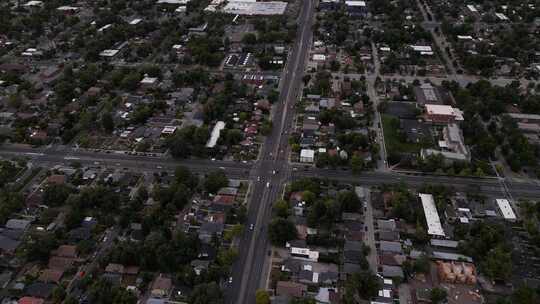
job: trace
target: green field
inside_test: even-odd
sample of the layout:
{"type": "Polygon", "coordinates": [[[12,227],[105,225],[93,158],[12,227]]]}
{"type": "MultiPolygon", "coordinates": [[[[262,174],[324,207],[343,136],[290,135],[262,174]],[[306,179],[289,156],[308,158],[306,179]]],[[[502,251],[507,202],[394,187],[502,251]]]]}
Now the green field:
{"type": "Polygon", "coordinates": [[[386,149],[388,154],[397,153],[419,153],[422,147],[420,143],[414,143],[406,142],[399,133],[399,119],[393,116],[382,114],[381,117],[382,121],[385,140],[386,149]]]}

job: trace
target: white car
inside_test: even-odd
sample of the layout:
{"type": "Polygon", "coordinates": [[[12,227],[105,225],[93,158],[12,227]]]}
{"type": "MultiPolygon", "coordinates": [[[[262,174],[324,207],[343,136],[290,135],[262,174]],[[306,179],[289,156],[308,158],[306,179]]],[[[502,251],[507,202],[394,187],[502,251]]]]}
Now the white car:
{"type": "Polygon", "coordinates": [[[228,283],[231,284],[232,284],[233,278],[231,277],[229,277],[228,283]]]}
{"type": "Polygon", "coordinates": [[[254,224],[250,224],[249,230],[250,229],[252,232],[254,228],[254,224]]]}
{"type": "Polygon", "coordinates": [[[267,182],[266,187],[269,188],[270,186],[270,182],[267,182]]]}

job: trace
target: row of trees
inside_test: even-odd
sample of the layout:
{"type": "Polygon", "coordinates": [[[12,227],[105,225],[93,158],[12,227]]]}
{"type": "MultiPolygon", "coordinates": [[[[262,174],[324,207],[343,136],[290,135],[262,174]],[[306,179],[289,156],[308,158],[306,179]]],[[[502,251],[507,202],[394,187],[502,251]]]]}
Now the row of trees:
{"type": "Polygon", "coordinates": [[[507,242],[507,238],[504,227],[498,223],[476,222],[469,227],[459,226],[460,227],[456,232],[457,237],[463,241],[460,245],[461,250],[466,254],[472,257],[477,261],[480,261],[480,266],[484,273],[490,278],[494,280],[505,280],[509,278],[512,272],[512,262],[510,245],[507,242]]]}

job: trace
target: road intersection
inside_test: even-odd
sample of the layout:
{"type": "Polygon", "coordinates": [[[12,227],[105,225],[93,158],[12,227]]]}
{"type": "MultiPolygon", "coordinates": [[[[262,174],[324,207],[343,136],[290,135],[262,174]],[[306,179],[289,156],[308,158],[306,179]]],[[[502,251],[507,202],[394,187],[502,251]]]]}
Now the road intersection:
{"type": "MultiPolygon", "coordinates": [[[[427,184],[441,184],[452,186],[457,190],[479,192],[491,197],[503,197],[509,193],[516,198],[540,198],[540,184],[529,181],[506,180],[506,189],[501,189],[500,178],[472,178],[436,175],[406,174],[388,170],[370,172],[354,175],[349,170],[321,169],[309,166],[301,166],[289,163],[288,159],[289,151],[288,139],[294,119],[294,104],[301,94],[302,80],[312,40],[312,28],[315,10],[313,1],[303,0],[301,11],[298,18],[298,34],[281,77],[281,89],[279,101],[274,108],[272,133],[266,137],[259,159],[255,162],[240,162],[201,160],[177,160],[164,156],[134,155],[123,153],[107,153],[68,148],[60,149],[41,148],[37,149],[21,146],[4,146],[0,148],[0,157],[22,156],[30,158],[35,165],[49,168],[58,165],[68,165],[76,161],[85,166],[98,166],[127,169],[144,172],[157,171],[174,171],[175,167],[182,165],[197,173],[204,174],[222,168],[230,178],[241,179],[249,179],[252,183],[246,226],[254,225],[254,230],[246,229],[241,238],[239,248],[239,256],[232,270],[232,282],[228,283],[225,293],[225,303],[254,303],[256,290],[265,286],[266,282],[270,247],[267,235],[267,227],[271,217],[272,203],[280,197],[286,183],[292,180],[305,177],[314,177],[368,186],[374,186],[391,183],[404,183],[414,189],[427,184]]],[[[373,88],[373,81],[369,81],[370,96],[376,94],[373,88]]]]}

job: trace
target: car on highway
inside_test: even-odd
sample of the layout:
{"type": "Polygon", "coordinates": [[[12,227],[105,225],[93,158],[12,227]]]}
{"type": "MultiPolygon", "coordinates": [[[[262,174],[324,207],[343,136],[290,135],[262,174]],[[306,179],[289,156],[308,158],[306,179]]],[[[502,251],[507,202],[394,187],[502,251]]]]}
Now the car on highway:
{"type": "Polygon", "coordinates": [[[250,231],[253,231],[254,228],[254,224],[250,224],[250,228],[249,226],[250,231]]]}
{"type": "Polygon", "coordinates": [[[259,175],[257,178],[257,181],[260,181],[261,179],[259,175]]]}
{"type": "Polygon", "coordinates": [[[228,282],[230,284],[232,284],[233,278],[231,277],[229,277],[228,282]]]}
{"type": "Polygon", "coordinates": [[[266,187],[269,188],[270,188],[270,182],[267,182],[266,187]]]}

